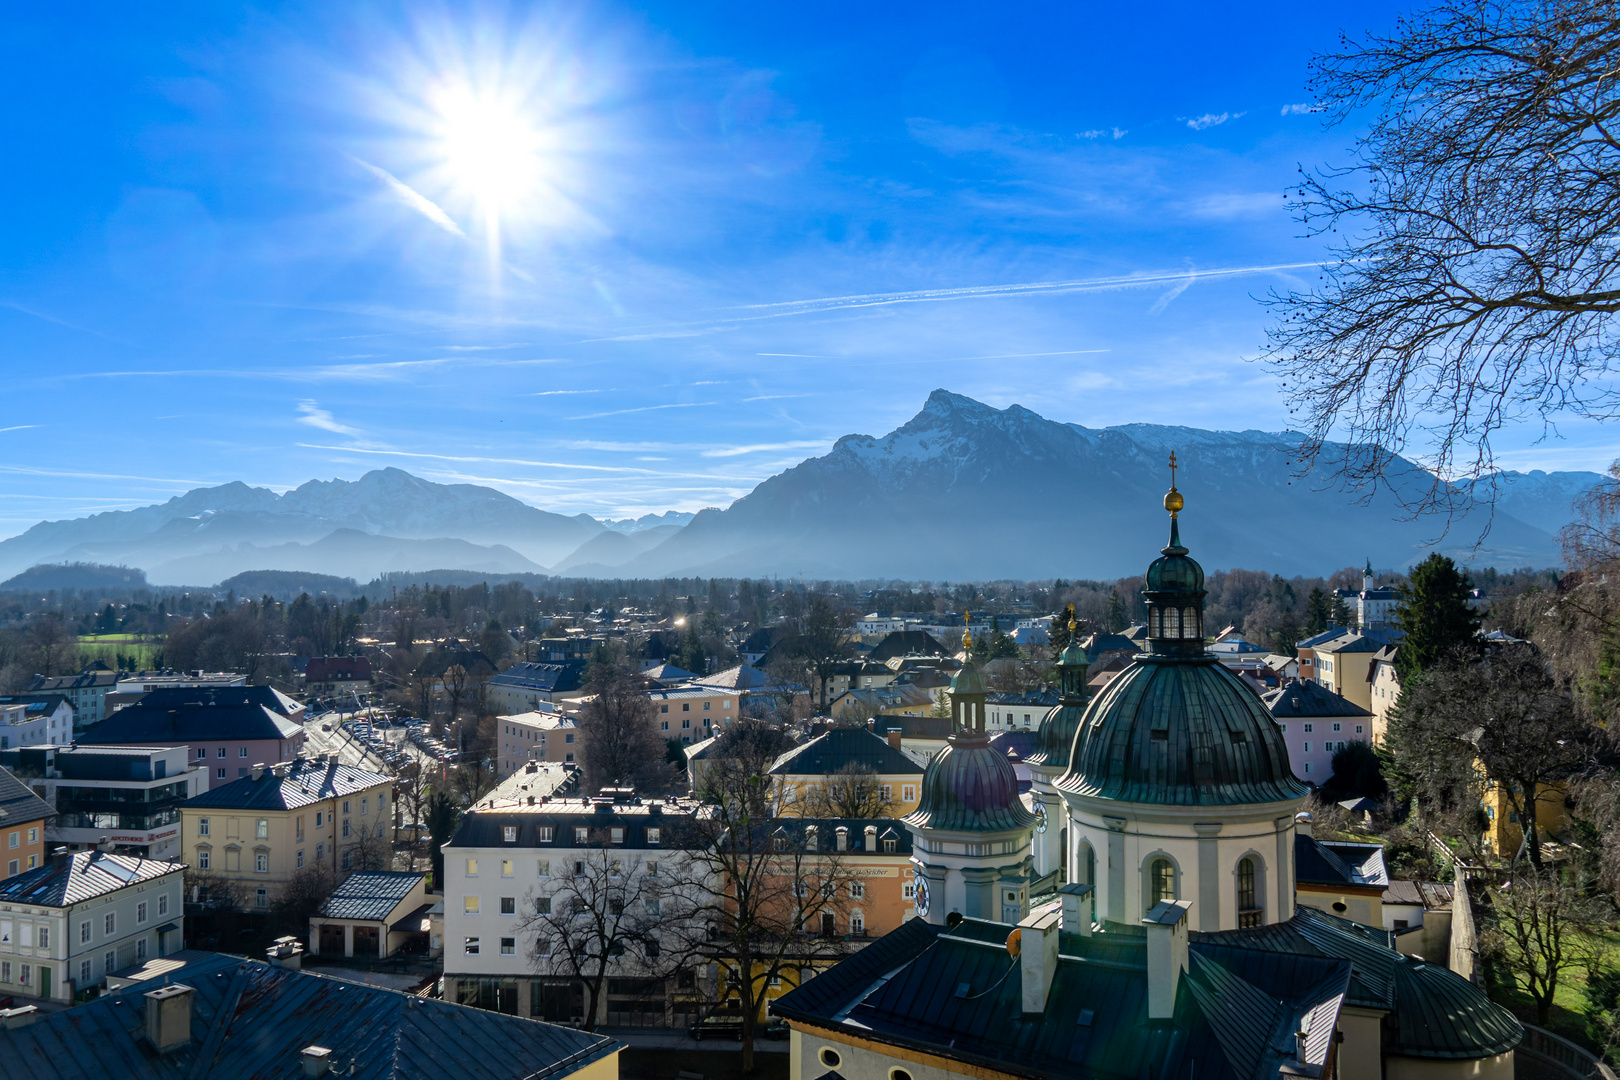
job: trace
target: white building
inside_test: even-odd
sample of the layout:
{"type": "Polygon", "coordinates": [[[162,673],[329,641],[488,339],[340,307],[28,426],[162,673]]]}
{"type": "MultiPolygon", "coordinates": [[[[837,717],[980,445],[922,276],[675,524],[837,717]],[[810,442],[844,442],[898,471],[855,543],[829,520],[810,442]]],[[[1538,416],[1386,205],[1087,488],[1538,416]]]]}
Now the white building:
{"type": "Polygon", "coordinates": [[[498,774],[503,778],[511,776],[531,761],[577,764],[581,750],[578,725],[574,717],[563,713],[557,706],[541,701],[534,710],[497,717],[498,774]]]}
{"type": "Polygon", "coordinates": [[[68,699],[73,708],[75,723],[80,731],[106,718],[107,711],[106,696],[115,689],[119,673],[93,664],[76,675],[51,677],[36,676],[26,689],[29,694],[61,694],[68,699]]]}
{"type": "Polygon", "coordinates": [[[71,744],[74,739],[74,711],[66,697],[59,694],[13,695],[0,697],[0,750],[71,744]]]}
{"type": "MultiPolygon", "coordinates": [[[[451,842],[444,846],[444,992],[446,1000],[471,1004],[490,1003],[501,1011],[566,1023],[581,1019],[587,999],[583,988],[555,958],[556,945],[537,947],[543,936],[536,922],[573,904],[584,888],[622,889],[631,900],[621,917],[653,921],[660,917],[660,881],[672,884],[687,875],[672,872],[683,855],[674,846],[674,831],[694,812],[693,804],[675,800],[639,799],[621,792],[593,799],[547,795],[566,779],[563,770],[537,766],[508,780],[467,813],[451,842]]],[[[681,988],[675,980],[649,974],[635,956],[627,955],[613,969],[614,979],[633,984],[633,993],[606,994],[598,1004],[599,1023],[663,1024],[681,988]]],[[[591,939],[582,918],[580,942],[591,939]]]]}
{"type": "Polygon", "coordinates": [[[151,957],[166,955],[183,947],[182,880],[186,867],[179,863],[115,855],[100,851],[53,854],[46,865],[0,883],[0,994],[71,1002],[76,992],[94,985],[112,973],[151,957]]]}
{"type": "Polygon", "coordinates": [[[737,690],[693,683],[689,685],[649,691],[649,695],[654,705],[660,735],[666,739],[679,739],[685,746],[708,738],[733,722],[739,714],[742,692],[737,690]]]}

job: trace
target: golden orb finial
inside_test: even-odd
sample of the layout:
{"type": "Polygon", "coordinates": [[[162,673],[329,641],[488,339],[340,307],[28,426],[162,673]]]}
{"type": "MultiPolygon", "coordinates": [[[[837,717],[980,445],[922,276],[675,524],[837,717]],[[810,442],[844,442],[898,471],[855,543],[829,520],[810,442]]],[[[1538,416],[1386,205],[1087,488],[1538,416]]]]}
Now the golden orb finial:
{"type": "Polygon", "coordinates": [[[973,643],[969,626],[969,615],[964,613],[964,633],[962,637],[962,642],[964,650],[971,651],[973,643]]]}
{"type": "Polygon", "coordinates": [[[1067,628],[1071,637],[1077,629],[1077,623],[1074,603],[1067,606],[1068,616],[1067,628]]]}
{"type": "Polygon", "coordinates": [[[1171,476],[1171,484],[1170,489],[1164,497],[1163,504],[1172,518],[1176,518],[1184,505],[1184,499],[1176,487],[1175,474],[1178,466],[1175,453],[1172,451],[1169,458],[1169,465],[1171,476]]]}

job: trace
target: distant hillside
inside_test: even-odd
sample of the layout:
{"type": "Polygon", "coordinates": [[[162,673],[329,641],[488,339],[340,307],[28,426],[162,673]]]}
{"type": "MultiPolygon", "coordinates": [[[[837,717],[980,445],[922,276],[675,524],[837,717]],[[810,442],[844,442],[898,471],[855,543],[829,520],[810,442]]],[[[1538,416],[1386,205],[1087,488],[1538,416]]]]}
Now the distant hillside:
{"type": "Polygon", "coordinates": [[[284,601],[292,599],[303,593],[340,599],[351,599],[361,591],[354,579],[316,573],[273,570],[255,570],[237,574],[220,582],[216,588],[220,591],[234,591],[241,598],[256,598],[266,595],[284,601]]]}
{"type": "Polygon", "coordinates": [[[84,592],[118,592],[145,588],[149,585],[144,571],[131,567],[89,563],[38,564],[0,583],[0,591],[15,590],[33,592],[72,590],[84,592]]]}

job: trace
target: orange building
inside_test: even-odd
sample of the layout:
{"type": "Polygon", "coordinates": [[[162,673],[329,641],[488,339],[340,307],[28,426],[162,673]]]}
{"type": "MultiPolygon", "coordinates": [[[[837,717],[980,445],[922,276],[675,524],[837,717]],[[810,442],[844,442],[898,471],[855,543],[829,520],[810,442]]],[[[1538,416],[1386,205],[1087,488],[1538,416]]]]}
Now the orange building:
{"type": "Polygon", "coordinates": [[[45,822],[56,815],[54,809],[6,769],[0,767],[0,843],[0,881],[43,865],[45,853],[45,822]]]}

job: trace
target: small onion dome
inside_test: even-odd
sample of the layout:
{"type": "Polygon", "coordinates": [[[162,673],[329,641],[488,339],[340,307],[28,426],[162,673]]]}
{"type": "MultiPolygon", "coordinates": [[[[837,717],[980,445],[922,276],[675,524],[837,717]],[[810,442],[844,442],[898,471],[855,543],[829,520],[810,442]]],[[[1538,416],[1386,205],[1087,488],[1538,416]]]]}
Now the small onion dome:
{"type": "Polygon", "coordinates": [[[1086,652],[1075,637],[1071,635],[1070,641],[1060,653],[1058,660],[1059,666],[1076,666],[1089,665],[1089,660],[1086,652]]]}
{"type": "Polygon", "coordinates": [[[952,695],[982,695],[988,693],[988,687],[982,671],[970,658],[953,676],[950,682],[950,691],[952,695]]]}
{"type": "Polygon", "coordinates": [[[1171,593],[1202,594],[1204,587],[1204,573],[1199,563],[1189,557],[1189,549],[1180,543],[1178,522],[1172,518],[1169,544],[1161,550],[1161,557],[1151,563],[1146,574],[1146,593],[1171,593]]]}
{"type": "Polygon", "coordinates": [[[1178,657],[1148,655],[1117,675],[1090,704],[1073,744],[1067,771],[1056,784],[1078,794],[1133,803],[1176,805],[1227,805],[1298,801],[1308,790],[1293,774],[1282,732],[1258,698],[1213,656],[1178,657]]]}
{"type": "Polygon", "coordinates": [[[1054,769],[1064,769],[1068,767],[1074,738],[1080,727],[1084,711],[1084,704],[1066,703],[1052,709],[1039,725],[1036,738],[1036,751],[1027,760],[1030,765],[1054,769]]]}
{"type": "Polygon", "coordinates": [[[919,828],[967,832],[1002,832],[1034,827],[1034,818],[1020,800],[1017,776],[1006,755],[993,748],[987,736],[979,732],[959,732],[948,739],[947,746],[928,764],[922,782],[919,808],[902,820],[919,828]]]}

